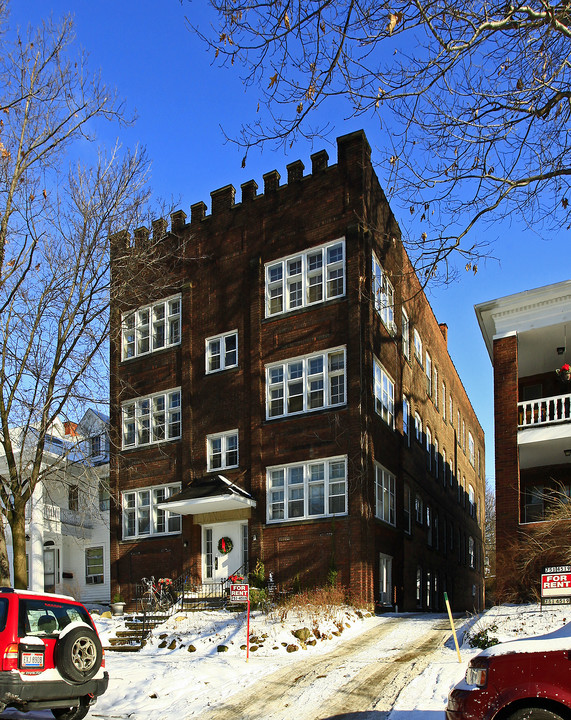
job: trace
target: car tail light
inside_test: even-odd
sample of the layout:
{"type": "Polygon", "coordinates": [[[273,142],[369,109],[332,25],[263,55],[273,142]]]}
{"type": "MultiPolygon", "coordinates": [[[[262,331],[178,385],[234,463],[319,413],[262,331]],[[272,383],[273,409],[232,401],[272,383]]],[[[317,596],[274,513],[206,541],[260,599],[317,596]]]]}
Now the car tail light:
{"type": "Polygon", "coordinates": [[[4,655],[2,669],[5,671],[14,670],[18,668],[19,652],[19,648],[17,643],[12,643],[7,646],[4,655]]]}
{"type": "Polygon", "coordinates": [[[487,663],[480,662],[476,665],[470,664],[467,669],[465,680],[467,684],[479,687],[483,687],[487,684],[488,667],[487,663]]]}

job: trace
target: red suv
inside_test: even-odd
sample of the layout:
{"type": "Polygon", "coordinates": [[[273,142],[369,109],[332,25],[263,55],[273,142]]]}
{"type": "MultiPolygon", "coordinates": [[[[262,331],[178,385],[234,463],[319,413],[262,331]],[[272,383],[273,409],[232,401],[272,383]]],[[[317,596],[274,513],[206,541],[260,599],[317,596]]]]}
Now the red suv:
{"type": "Polygon", "coordinates": [[[0,588],[0,713],[8,706],[22,711],[50,709],[57,720],[82,720],[97,697],[107,691],[108,675],[104,668],[103,650],[94,624],[86,608],[71,597],[4,588],[0,588]]]}
{"type": "Polygon", "coordinates": [[[449,694],[446,715],[448,720],[571,720],[571,622],[559,630],[545,635],[502,643],[486,649],[470,661],[465,678],[449,694]]]}

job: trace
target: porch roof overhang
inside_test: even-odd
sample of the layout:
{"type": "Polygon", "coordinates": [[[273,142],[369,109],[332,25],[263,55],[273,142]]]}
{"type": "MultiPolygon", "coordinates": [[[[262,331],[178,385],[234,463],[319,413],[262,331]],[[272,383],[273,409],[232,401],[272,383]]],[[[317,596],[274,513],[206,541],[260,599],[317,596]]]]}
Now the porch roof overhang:
{"type": "Polygon", "coordinates": [[[231,511],[256,507],[256,502],[250,494],[221,475],[214,475],[196,479],[190,485],[157,506],[158,508],[184,515],[196,515],[217,512],[231,511]]]}

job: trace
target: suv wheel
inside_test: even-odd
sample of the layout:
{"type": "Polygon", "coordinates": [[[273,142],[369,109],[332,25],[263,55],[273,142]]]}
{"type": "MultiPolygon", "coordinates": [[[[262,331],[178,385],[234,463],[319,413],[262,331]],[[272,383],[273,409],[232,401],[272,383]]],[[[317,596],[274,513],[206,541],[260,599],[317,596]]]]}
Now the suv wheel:
{"type": "Polygon", "coordinates": [[[532,708],[521,708],[509,716],[506,720],[563,720],[560,715],[544,708],[530,707],[532,708]]]}
{"type": "Polygon", "coordinates": [[[71,708],[62,708],[52,709],[52,712],[56,720],[83,720],[89,712],[89,705],[83,705],[71,708]]]}
{"type": "MultiPolygon", "coordinates": [[[[90,628],[86,626],[72,629],[69,633],[58,639],[55,650],[55,660],[56,666],[62,676],[73,683],[81,683],[93,678],[100,668],[102,660],[102,646],[97,634],[90,628]]],[[[76,720],[76,715],[70,716],[70,720],[76,720]]],[[[78,715],[77,720],[85,716],[78,715]]]]}

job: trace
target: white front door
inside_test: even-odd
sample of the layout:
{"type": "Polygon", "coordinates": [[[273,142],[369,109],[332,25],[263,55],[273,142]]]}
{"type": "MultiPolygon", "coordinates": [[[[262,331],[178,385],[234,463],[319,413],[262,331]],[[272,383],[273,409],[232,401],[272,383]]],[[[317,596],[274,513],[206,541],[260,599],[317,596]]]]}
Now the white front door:
{"type": "Polygon", "coordinates": [[[244,549],[243,545],[244,529],[244,523],[235,522],[217,524],[203,527],[203,582],[208,583],[220,582],[227,579],[230,575],[240,570],[244,561],[244,549]]]}

